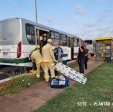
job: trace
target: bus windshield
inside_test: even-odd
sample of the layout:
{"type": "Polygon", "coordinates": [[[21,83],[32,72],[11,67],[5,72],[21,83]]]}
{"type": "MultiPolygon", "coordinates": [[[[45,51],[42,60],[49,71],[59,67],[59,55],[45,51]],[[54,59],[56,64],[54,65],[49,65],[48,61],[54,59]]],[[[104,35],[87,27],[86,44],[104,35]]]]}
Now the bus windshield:
{"type": "Polygon", "coordinates": [[[20,24],[19,23],[19,19],[17,20],[16,18],[15,20],[11,20],[1,21],[0,24],[0,45],[13,45],[17,44],[17,42],[18,38],[17,38],[19,34],[20,24]]]}

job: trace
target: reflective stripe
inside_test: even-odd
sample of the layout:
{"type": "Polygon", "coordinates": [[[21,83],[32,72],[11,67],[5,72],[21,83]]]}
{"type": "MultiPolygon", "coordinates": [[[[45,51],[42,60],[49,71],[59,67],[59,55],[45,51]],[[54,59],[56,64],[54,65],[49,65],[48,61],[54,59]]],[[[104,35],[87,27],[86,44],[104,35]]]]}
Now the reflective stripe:
{"type": "Polygon", "coordinates": [[[54,76],[54,75],[50,77],[52,78],[56,76],[54,76]]]}
{"type": "Polygon", "coordinates": [[[49,78],[49,76],[44,76],[45,78],[49,78]]]}
{"type": "Polygon", "coordinates": [[[35,75],[37,76],[35,77],[40,78],[40,75],[38,74],[35,75]]]}
{"type": "Polygon", "coordinates": [[[50,62],[54,60],[52,60],[43,60],[43,62],[50,62]]]}
{"type": "Polygon", "coordinates": [[[34,51],[32,54],[32,55],[36,55],[37,52],[34,51]]]}
{"type": "Polygon", "coordinates": [[[41,76],[38,74],[36,74],[36,76],[41,76]]]}
{"type": "Polygon", "coordinates": [[[42,62],[44,60],[42,59],[36,63],[36,65],[42,62]]]}

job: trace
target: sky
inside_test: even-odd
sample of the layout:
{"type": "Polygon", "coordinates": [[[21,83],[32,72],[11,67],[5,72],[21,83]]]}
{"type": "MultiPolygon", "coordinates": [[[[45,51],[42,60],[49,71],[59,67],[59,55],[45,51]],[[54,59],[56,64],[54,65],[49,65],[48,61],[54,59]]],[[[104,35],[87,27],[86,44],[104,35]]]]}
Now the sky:
{"type": "MultiPolygon", "coordinates": [[[[38,23],[57,29],[74,35],[78,36],[83,39],[93,39],[96,37],[108,36],[113,36],[113,0],[36,0],[37,2],[37,7],[38,23]]],[[[0,0],[0,20],[11,18],[23,18],[36,22],[36,21],[35,0],[0,0]]]]}

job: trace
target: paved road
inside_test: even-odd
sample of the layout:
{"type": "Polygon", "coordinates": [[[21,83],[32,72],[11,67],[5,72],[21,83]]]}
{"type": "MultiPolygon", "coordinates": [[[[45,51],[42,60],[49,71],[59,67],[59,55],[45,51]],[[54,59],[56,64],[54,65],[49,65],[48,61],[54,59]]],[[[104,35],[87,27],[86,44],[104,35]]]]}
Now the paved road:
{"type": "MultiPolygon", "coordinates": [[[[50,88],[49,83],[47,83],[44,81],[37,83],[34,85],[33,85],[28,88],[23,89],[21,93],[9,96],[3,97],[0,98],[0,112],[31,112],[36,109],[43,105],[47,100],[54,96],[59,92],[63,91],[65,89],[54,89],[50,88]]],[[[85,74],[86,74],[95,68],[103,62],[101,61],[97,61],[95,62],[94,60],[90,60],[88,63],[88,69],[85,74]]],[[[76,82],[71,80],[71,84],[75,83],[76,82]]],[[[75,70],[78,70],[78,68],[75,68],[75,70]]]]}

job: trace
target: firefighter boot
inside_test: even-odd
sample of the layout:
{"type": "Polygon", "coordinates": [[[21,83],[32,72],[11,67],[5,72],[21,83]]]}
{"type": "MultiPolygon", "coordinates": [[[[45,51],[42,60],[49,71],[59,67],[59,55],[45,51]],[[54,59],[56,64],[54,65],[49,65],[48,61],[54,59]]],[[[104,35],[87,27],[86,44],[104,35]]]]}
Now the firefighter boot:
{"type": "Polygon", "coordinates": [[[44,76],[46,82],[49,82],[49,76],[44,76]]]}
{"type": "Polygon", "coordinates": [[[40,78],[40,75],[38,74],[36,74],[36,78],[40,78]]]}

